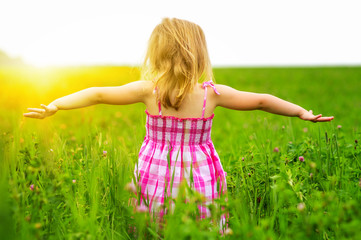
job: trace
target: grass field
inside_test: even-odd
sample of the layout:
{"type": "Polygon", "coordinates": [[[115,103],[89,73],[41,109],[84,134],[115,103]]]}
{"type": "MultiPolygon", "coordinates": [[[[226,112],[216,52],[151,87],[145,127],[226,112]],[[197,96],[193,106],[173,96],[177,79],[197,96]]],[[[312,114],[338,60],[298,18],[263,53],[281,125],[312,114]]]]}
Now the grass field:
{"type": "Polygon", "coordinates": [[[115,86],[139,79],[139,69],[123,67],[94,67],[43,69],[22,69],[1,67],[0,74],[0,239],[216,239],[220,238],[251,239],[361,239],[361,209],[361,93],[361,67],[259,68],[223,68],[214,70],[216,83],[229,85],[240,90],[272,94],[327,116],[335,116],[334,121],[329,123],[313,123],[258,111],[239,112],[225,109],[216,109],[212,132],[212,138],[227,174],[228,200],[221,199],[214,205],[221,205],[230,217],[227,231],[221,237],[216,220],[222,208],[213,208],[213,218],[198,222],[196,208],[199,196],[185,188],[184,192],[188,194],[189,203],[185,204],[181,196],[177,199],[174,214],[166,216],[166,224],[162,226],[155,224],[147,213],[133,209],[127,202],[134,195],[123,188],[131,181],[133,169],[145,132],[145,109],[143,105],[119,106],[99,105],[77,110],[61,111],[45,120],[25,119],[21,115],[29,107],[38,107],[42,103],[47,104],[57,98],[91,86],[115,86]]]}

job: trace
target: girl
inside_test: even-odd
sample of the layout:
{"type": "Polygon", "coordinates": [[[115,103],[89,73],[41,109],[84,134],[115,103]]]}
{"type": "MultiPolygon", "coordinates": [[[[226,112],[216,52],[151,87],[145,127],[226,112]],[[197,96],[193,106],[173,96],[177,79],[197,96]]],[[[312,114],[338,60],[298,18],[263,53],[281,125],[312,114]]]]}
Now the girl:
{"type": "Polygon", "coordinates": [[[276,114],[295,117],[314,122],[332,121],[333,117],[322,117],[322,115],[313,115],[312,111],[307,111],[301,107],[271,95],[238,91],[228,86],[212,83],[212,70],[208,54],[204,33],[198,25],[185,20],[165,18],[160,24],[156,26],[150,37],[143,68],[145,74],[151,81],[142,80],[116,87],[92,87],[55,100],[48,105],[41,104],[42,109],[36,108],[27,108],[31,112],[22,114],[26,117],[43,119],[54,114],[59,110],[66,110],[85,107],[97,104],[113,104],[122,105],[143,102],[146,107],[146,135],[140,150],[138,163],[135,168],[134,174],[141,193],[139,205],[144,206],[146,201],[150,212],[158,212],[162,214],[161,207],[168,196],[175,197],[180,183],[184,180],[194,189],[205,196],[206,201],[204,206],[199,207],[201,219],[210,215],[209,210],[206,206],[226,190],[226,176],[210,136],[215,107],[222,107],[237,110],[261,110],[276,114]]]}

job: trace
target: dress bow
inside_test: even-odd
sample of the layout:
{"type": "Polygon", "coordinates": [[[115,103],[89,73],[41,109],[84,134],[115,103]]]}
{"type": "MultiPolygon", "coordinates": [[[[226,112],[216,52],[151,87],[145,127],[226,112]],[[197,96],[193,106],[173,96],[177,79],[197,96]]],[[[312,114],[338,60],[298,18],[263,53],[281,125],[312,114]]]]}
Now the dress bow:
{"type": "Polygon", "coordinates": [[[212,80],[204,82],[202,86],[203,86],[203,88],[207,87],[208,86],[212,87],[216,94],[219,95],[221,94],[217,91],[217,90],[212,80]]]}

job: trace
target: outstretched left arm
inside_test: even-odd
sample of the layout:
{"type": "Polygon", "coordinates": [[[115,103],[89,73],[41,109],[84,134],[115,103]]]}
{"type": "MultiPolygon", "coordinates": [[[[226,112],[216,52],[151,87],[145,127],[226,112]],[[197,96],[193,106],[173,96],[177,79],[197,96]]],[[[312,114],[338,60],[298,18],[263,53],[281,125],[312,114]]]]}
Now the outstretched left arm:
{"type": "Polygon", "coordinates": [[[333,117],[322,117],[323,114],[313,115],[312,110],[308,111],[301,107],[297,105],[274,96],[269,94],[263,94],[248,92],[239,91],[230,87],[223,85],[217,84],[216,87],[221,94],[215,96],[216,100],[216,105],[231,109],[240,110],[261,110],[275,114],[294,117],[296,116],[301,119],[310,121],[315,122],[324,122],[333,120],[333,117]]]}
{"type": "Polygon", "coordinates": [[[264,97],[260,110],[261,110],[276,114],[288,116],[296,116],[303,120],[306,120],[314,122],[325,122],[333,120],[334,117],[322,117],[322,114],[314,115],[312,110],[308,111],[301,107],[297,105],[287,101],[281,99],[272,95],[266,94],[264,97]]]}

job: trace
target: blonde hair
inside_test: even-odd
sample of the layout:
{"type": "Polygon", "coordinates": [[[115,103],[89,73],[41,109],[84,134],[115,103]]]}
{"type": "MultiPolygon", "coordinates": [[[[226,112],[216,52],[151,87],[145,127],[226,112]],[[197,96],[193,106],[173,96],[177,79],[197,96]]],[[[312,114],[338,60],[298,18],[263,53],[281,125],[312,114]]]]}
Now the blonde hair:
{"type": "Polygon", "coordinates": [[[174,107],[177,111],[187,93],[191,92],[198,81],[211,80],[213,75],[206,44],[205,36],[202,29],[198,25],[188,21],[174,18],[164,18],[160,24],[156,26],[151,35],[148,43],[148,47],[143,66],[143,74],[154,81],[154,87],[157,91],[157,101],[160,101],[163,106],[168,107],[174,107]],[[172,103],[171,98],[172,89],[176,91],[175,99],[172,103]]]}

